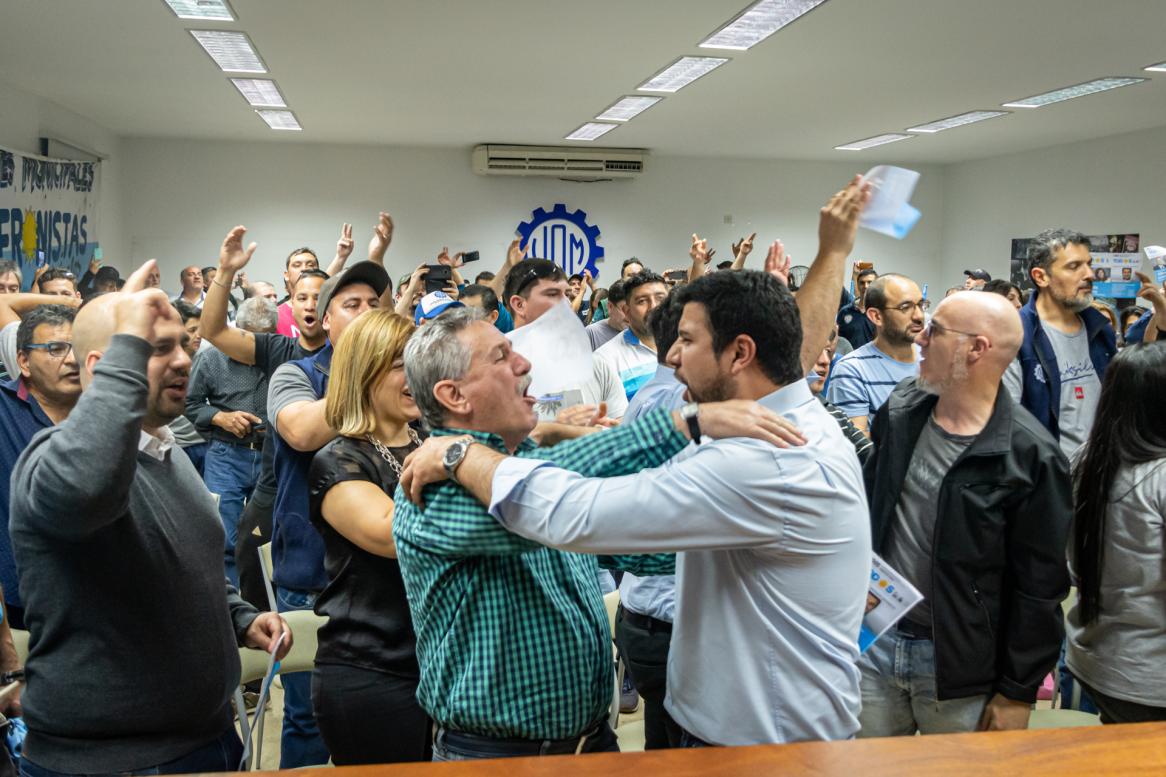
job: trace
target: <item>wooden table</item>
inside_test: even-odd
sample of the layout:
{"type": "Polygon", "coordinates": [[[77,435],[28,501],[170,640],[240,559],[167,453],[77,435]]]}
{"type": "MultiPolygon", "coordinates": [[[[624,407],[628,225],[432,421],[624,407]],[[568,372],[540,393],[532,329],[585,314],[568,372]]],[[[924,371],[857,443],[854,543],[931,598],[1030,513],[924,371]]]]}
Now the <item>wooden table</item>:
{"type": "Polygon", "coordinates": [[[1135,775],[1142,777],[1166,774],[1166,723],[927,736],[763,746],[504,759],[443,764],[413,764],[297,770],[283,773],[289,777],[563,777],[570,774],[592,777],[694,777],[698,775],[813,775],[820,777],[967,775],[976,777],[1028,775],[1135,775]]]}

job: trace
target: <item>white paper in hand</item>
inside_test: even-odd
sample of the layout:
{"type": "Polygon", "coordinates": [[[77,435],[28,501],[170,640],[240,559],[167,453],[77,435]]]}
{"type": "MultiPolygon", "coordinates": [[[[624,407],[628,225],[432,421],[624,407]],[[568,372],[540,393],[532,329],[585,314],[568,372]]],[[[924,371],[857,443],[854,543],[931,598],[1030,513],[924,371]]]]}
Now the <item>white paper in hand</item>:
{"type": "MultiPolygon", "coordinates": [[[[578,390],[593,377],[592,351],[586,331],[567,301],[564,300],[533,322],[507,334],[515,351],[531,362],[531,384],[529,393],[538,399],[538,408],[555,407],[561,409],[582,403],[582,392],[578,390]]],[[[540,412],[540,418],[553,414],[540,412]]]]}
{"type": "Polygon", "coordinates": [[[920,219],[922,213],[908,203],[921,174],[915,171],[888,165],[880,165],[871,169],[863,178],[872,184],[872,196],[859,221],[861,227],[899,239],[904,238],[920,219]]]}

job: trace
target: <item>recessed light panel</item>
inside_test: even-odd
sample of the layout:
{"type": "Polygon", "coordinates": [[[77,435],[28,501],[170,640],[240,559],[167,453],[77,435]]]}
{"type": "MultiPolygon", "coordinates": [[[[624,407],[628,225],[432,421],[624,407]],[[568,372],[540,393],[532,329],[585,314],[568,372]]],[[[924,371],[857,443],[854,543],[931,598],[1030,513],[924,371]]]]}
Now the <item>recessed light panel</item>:
{"type": "Polygon", "coordinates": [[[594,140],[620,125],[616,124],[594,122],[588,122],[583,125],[564,138],[568,140],[590,141],[594,140]]]}
{"type": "Polygon", "coordinates": [[[686,56],[682,57],[646,82],[637,88],[642,91],[655,91],[673,93],[729,61],[727,58],[697,57],[686,56]]]}
{"type": "Polygon", "coordinates": [[[267,69],[245,33],[230,31],[198,30],[189,30],[192,35],[223,71],[249,73],[266,73],[267,69]]]}
{"type": "Polygon", "coordinates": [[[595,118],[600,121],[609,121],[624,122],[629,121],[640,113],[662,100],[664,98],[651,96],[630,96],[622,98],[595,118]]]}
{"type": "Polygon", "coordinates": [[[1002,116],[1009,115],[1009,112],[1001,111],[973,111],[966,113],[921,125],[914,127],[908,128],[907,132],[934,133],[1002,116]]]}
{"type": "Polygon", "coordinates": [[[252,107],[286,108],[287,104],[274,81],[263,79],[243,79],[234,78],[230,80],[252,107]]]}
{"type": "Polygon", "coordinates": [[[1016,101],[1003,104],[1003,107],[1030,108],[1035,108],[1104,91],[1144,82],[1146,78],[1110,77],[1095,80],[1016,101]]]}
{"type": "Polygon", "coordinates": [[[294,114],[290,111],[280,110],[257,110],[256,112],[268,125],[272,130],[291,130],[296,131],[303,130],[294,114]]]}
{"type": "Polygon", "coordinates": [[[859,151],[886,144],[912,138],[914,136],[905,134],[890,133],[881,135],[835,147],[836,150],[859,151]]]}
{"type": "Polygon", "coordinates": [[[1165,62],[1154,65],[1149,66],[1143,69],[1147,71],[1158,72],[1166,72],[1166,62],[1165,62]]]}
{"type": "Polygon", "coordinates": [[[699,47],[738,50],[747,50],[822,3],[826,0],[759,0],[731,22],[700,43],[699,47]]]}
{"type": "Polygon", "coordinates": [[[234,21],[235,19],[226,0],[164,0],[179,19],[226,21],[234,21]]]}

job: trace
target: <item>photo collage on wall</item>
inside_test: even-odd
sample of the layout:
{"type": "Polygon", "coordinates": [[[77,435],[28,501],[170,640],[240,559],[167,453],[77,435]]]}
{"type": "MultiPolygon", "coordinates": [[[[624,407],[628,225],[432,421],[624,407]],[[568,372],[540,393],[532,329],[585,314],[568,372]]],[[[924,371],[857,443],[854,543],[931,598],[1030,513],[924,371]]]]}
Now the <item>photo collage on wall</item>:
{"type": "MultiPolygon", "coordinates": [[[[1094,297],[1120,301],[1133,301],[1141,285],[1135,273],[1141,266],[1143,258],[1140,252],[1140,235],[1134,232],[1089,236],[1092,265],[1094,273],[1094,297]]],[[[1011,240],[1010,280],[1022,290],[1033,289],[1033,283],[1025,270],[1026,260],[1035,238],[1020,238],[1011,240]]]]}

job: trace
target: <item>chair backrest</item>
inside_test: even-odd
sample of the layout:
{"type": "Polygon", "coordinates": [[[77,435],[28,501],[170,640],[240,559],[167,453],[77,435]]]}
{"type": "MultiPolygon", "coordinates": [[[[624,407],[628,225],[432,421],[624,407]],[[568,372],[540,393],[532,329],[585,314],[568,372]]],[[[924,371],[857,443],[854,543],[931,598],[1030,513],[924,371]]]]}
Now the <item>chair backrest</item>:
{"type": "Polygon", "coordinates": [[[28,630],[11,629],[13,641],[20,665],[23,666],[27,661],[29,650],[29,634],[28,630]]]}
{"type": "Polygon", "coordinates": [[[604,601],[608,616],[610,633],[614,635],[616,616],[617,611],[620,601],[619,592],[617,590],[604,595],[604,601]]]}
{"type": "MultiPolygon", "coordinates": [[[[308,610],[282,612],[293,634],[293,647],[281,662],[279,670],[280,674],[313,670],[318,641],[317,636],[318,629],[326,622],[326,618],[308,610]]],[[[266,672],[268,655],[265,651],[245,647],[239,649],[242,667],[241,684],[261,680],[266,672]]]]}

